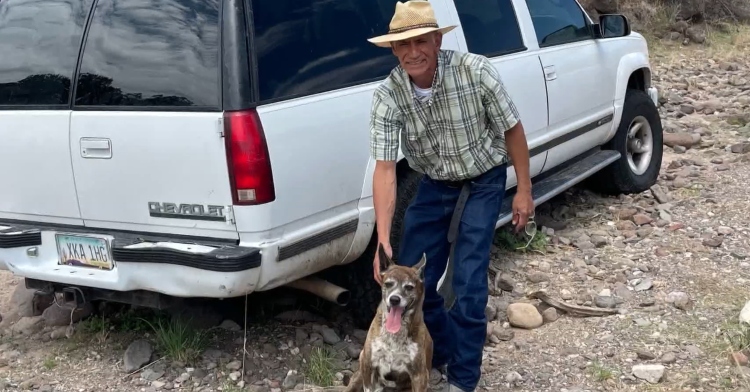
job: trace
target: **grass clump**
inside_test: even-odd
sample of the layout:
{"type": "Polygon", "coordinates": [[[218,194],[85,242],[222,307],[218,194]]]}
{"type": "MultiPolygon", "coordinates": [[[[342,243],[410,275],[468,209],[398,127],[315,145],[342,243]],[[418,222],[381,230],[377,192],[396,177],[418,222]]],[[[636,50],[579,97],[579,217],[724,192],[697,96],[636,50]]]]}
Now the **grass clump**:
{"type": "Polygon", "coordinates": [[[615,374],[614,370],[611,369],[603,365],[596,361],[591,366],[590,370],[594,379],[600,382],[606,381],[614,378],[615,374]]]}
{"type": "Polygon", "coordinates": [[[545,253],[548,242],[548,238],[541,230],[537,230],[532,237],[528,236],[525,232],[515,233],[515,229],[510,227],[503,227],[498,230],[495,236],[494,244],[499,248],[510,251],[515,251],[524,253],[530,251],[540,253],[545,253]]]}
{"type": "Polygon", "coordinates": [[[308,382],[314,385],[322,387],[329,387],[334,385],[335,378],[334,353],[327,347],[313,347],[311,354],[307,361],[304,371],[305,376],[308,382]]]}
{"type": "Polygon", "coordinates": [[[156,345],[157,349],[161,352],[168,358],[174,361],[185,363],[194,363],[199,357],[207,345],[208,341],[206,332],[193,328],[187,322],[174,318],[169,319],[162,317],[152,322],[144,319],[141,320],[150,326],[155,335],[156,345]]]}

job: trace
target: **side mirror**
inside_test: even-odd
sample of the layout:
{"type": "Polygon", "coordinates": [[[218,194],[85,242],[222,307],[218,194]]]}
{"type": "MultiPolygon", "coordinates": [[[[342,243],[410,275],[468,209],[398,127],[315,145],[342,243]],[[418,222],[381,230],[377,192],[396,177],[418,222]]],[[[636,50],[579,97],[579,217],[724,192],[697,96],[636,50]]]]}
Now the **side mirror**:
{"type": "Polygon", "coordinates": [[[595,29],[597,38],[612,38],[628,36],[631,32],[631,28],[628,19],[624,15],[618,14],[607,14],[599,16],[599,23],[597,24],[595,29]]]}

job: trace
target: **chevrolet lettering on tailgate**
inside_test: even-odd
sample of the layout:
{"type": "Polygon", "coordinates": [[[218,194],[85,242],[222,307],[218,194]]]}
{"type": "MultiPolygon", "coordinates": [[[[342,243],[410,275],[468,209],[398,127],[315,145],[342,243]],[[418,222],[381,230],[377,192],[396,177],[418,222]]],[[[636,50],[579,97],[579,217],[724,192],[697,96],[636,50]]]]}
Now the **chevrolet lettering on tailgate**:
{"type": "Polygon", "coordinates": [[[181,204],[174,203],[148,202],[150,216],[154,217],[198,220],[217,221],[226,221],[226,217],[224,211],[226,207],[217,205],[209,205],[181,203],[181,204]]]}

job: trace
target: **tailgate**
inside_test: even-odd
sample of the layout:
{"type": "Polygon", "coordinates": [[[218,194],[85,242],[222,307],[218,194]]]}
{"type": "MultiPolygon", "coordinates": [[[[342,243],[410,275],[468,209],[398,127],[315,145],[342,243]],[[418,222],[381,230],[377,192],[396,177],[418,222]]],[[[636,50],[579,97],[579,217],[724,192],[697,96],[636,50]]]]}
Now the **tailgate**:
{"type": "Polygon", "coordinates": [[[232,197],[228,173],[224,139],[221,135],[223,113],[115,112],[74,112],[71,121],[71,150],[73,154],[73,167],[82,217],[86,226],[126,230],[227,238],[239,238],[231,214],[232,197]]]}

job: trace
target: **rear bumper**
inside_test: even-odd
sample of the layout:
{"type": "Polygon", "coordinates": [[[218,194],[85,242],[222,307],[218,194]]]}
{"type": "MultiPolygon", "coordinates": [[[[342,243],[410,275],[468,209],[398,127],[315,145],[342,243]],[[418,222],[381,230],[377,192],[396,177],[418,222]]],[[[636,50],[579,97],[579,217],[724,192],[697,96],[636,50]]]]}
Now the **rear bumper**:
{"type": "Polygon", "coordinates": [[[0,221],[0,269],[5,269],[23,277],[64,284],[120,291],[145,290],[180,297],[206,297],[221,298],[237,296],[254,291],[260,276],[261,249],[241,246],[232,243],[174,237],[153,236],[141,233],[107,232],[91,232],[85,228],[30,225],[20,223],[0,221]],[[109,270],[59,264],[56,234],[80,234],[107,239],[115,266],[109,270]]]}

